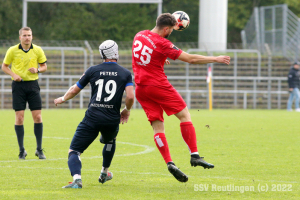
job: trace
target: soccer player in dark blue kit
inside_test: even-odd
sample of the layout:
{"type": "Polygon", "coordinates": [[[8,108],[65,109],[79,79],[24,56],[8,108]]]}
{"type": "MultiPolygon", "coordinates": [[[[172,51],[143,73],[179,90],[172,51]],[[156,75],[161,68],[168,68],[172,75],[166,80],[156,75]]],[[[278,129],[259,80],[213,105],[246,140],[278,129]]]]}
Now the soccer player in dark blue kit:
{"type": "Polygon", "coordinates": [[[100,142],[105,144],[102,154],[103,156],[103,166],[99,178],[99,182],[103,184],[105,182],[112,179],[113,175],[108,169],[111,163],[115,151],[116,145],[115,141],[119,130],[119,123],[127,123],[134,100],[134,92],[132,78],[130,71],[117,64],[118,57],[118,46],[113,40],[105,40],[99,47],[100,54],[104,61],[103,63],[89,68],[86,71],[77,83],[68,90],[65,95],[54,100],[55,105],[61,104],[77,95],[89,82],[92,89],[92,93],[89,105],[84,117],[78,126],[71,143],[69,151],[68,164],[71,174],[73,177],[73,182],[62,188],[82,188],[81,171],[81,163],[80,156],[97,137],[101,131],[100,142]],[[126,93],[125,108],[120,112],[121,103],[124,89],[126,93]]]}

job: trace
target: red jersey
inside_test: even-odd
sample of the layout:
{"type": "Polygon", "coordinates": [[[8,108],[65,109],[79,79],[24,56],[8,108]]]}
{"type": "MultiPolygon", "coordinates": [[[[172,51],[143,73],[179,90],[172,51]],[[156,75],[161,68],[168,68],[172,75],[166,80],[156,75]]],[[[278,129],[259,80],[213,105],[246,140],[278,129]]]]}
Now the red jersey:
{"type": "Polygon", "coordinates": [[[132,50],[132,62],[133,70],[135,78],[135,83],[138,85],[148,85],[161,86],[170,84],[164,71],[164,64],[166,59],[169,58],[175,60],[179,57],[182,52],[182,50],[178,48],[168,40],[155,33],[154,33],[149,30],[145,30],[136,34],[134,38],[132,50]]]}

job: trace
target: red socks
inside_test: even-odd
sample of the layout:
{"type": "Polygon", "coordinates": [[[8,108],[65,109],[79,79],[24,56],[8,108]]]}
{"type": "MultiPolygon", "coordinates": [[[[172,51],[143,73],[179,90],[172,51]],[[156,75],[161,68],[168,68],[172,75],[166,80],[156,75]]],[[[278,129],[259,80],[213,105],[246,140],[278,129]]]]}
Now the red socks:
{"type": "Polygon", "coordinates": [[[164,133],[158,133],[154,135],[154,140],[156,144],[156,145],[160,152],[166,163],[171,162],[172,162],[172,161],[168,145],[166,138],[164,133]]]}
{"type": "MultiPolygon", "coordinates": [[[[180,123],[180,125],[182,136],[188,147],[191,154],[198,154],[197,145],[197,141],[196,136],[195,129],[192,123],[193,122],[182,122],[184,123],[180,123]]],[[[155,143],[166,163],[171,162],[173,162],[172,161],[168,145],[166,138],[164,133],[158,133],[154,135],[154,139],[155,143]]]]}
{"type": "Polygon", "coordinates": [[[182,136],[188,147],[191,154],[195,153],[198,154],[197,145],[197,141],[196,136],[195,129],[192,123],[193,122],[182,122],[184,123],[180,123],[180,125],[182,136]]]}

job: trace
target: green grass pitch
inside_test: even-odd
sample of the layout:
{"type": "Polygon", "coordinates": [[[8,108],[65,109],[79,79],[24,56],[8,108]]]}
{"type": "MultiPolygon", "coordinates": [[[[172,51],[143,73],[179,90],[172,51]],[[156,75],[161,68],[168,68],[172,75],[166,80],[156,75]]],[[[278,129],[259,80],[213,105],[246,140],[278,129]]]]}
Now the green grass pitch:
{"type": "Polygon", "coordinates": [[[25,161],[18,159],[18,148],[16,136],[14,130],[14,110],[0,110],[0,117],[0,174],[1,180],[0,199],[124,199],[300,199],[299,185],[300,177],[299,171],[300,161],[299,157],[300,147],[300,113],[290,112],[283,110],[212,110],[191,110],[192,119],[197,133],[198,147],[201,156],[205,156],[205,160],[214,164],[215,168],[205,170],[201,167],[191,167],[189,163],[190,158],[188,149],[180,133],[179,121],[173,116],[165,118],[166,135],[173,160],[179,168],[189,176],[188,183],[179,183],[174,177],[170,175],[162,158],[154,143],[153,131],[142,110],[132,110],[129,122],[124,125],[120,125],[120,131],[117,140],[117,149],[110,169],[114,175],[112,180],[103,184],[97,183],[102,164],[102,146],[97,138],[81,157],[83,167],[82,171],[83,189],[62,189],[61,187],[72,181],[67,164],[68,149],[78,123],[82,120],[85,110],[43,110],[44,131],[43,146],[46,151],[47,160],[39,160],[34,156],[36,145],[33,130],[33,121],[29,111],[25,111],[25,147],[28,154],[25,161]]]}

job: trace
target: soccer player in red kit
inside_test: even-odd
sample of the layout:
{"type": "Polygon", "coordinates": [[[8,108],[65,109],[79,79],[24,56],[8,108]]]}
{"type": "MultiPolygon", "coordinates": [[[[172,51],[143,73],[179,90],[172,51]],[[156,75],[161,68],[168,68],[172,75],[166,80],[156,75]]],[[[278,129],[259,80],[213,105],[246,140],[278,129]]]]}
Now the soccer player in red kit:
{"type": "Polygon", "coordinates": [[[137,33],[134,38],[132,50],[132,63],[136,86],[136,97],[143,108],[154,131],[154,140],[156,145],[164,159],[170,172],[178,181],[183,182],[188,181],[188,177],[181,171],[177,168],[171,158],[170,153],[165,135],[163,111],[169,116],[174,114],[180,121],[180,127],[182,136],[188,147],[191,155],[190,162],[192,166],[201,166],[205,168],[214,168],[214,165],[206,162],[199,155],[197,147],[197,143],[195,129],[192,123],[189,111],[182,97],[169,82],[164,72],[164,63],[169,64],[168,58],[175,60],[178,59],[193,64],[203,64],[216,62],[230,64],[230,56],[218,56],[218,57],[189,54],[174,46],[167,38],[171,34],[176,23],[176,19],[169,13],[164,13],[159,16],[156,21],[156,26],[151,30],[145,30],[137,33]]]}

